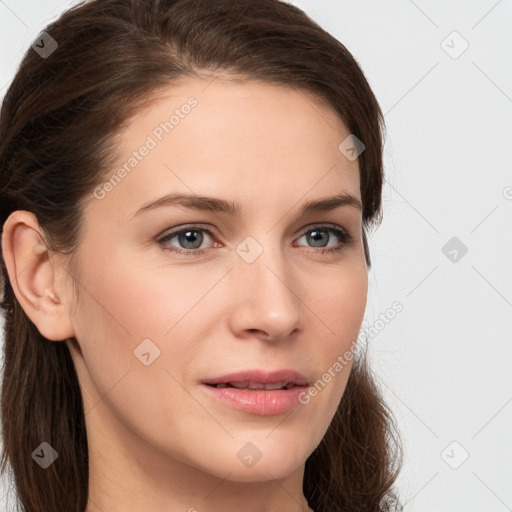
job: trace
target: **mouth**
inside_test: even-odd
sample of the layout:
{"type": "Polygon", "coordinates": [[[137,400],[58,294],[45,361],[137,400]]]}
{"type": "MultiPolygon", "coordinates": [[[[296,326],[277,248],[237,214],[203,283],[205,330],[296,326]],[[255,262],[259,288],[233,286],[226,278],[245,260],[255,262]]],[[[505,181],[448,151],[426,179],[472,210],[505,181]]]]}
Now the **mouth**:
{"type": "Polygon", "coordinates": [[[202,387],[209,396],[225,406],[248,413],[263,416],[277,415],[291,410],[300,403],[299,396],[307,389],[308,381],[305,376],[292,370],[282,370],[269,373],[262,370],[251,370],[253,371],[240,372],[202,381],[202,387]]]}

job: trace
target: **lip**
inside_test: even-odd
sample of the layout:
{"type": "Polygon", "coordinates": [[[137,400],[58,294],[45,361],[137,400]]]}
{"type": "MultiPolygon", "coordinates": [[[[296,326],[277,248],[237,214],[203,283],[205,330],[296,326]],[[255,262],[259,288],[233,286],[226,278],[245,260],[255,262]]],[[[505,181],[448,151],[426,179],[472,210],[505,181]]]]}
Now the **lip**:
{"type": "Polygon", "coordinates": [[[228,374],[213,378],[203,380],[202,384],[215,384],[233,382],[241,382],[252,381],[264,384],[269,384],[283,381],[292,383],[296,385],[306,386],[308,383],[308,379],[302,374],[296,371],[289,369],[278,370],[269,372],[265,370],[256,369],[252,370],[242,371],[228,374]]]}
{"type": "Polygon", "coordinates": [[[287,369],[269,372],[257,369],[227,374],[213,378],[202,380],[201,385],[202,389],[211,397],[229,407],[248,413],[263,416],[268,416],[282,414],[299,405],[299,395],[307,389],[308,379],[302,374],[296,371],[287,369]],[[288,389],[267,390],[263,389],[241,389],[233,387],[217,388],[213,386],[217,384],[238,383],[251,382],[263,385],[284,382],[292,386],[288,389]]]}

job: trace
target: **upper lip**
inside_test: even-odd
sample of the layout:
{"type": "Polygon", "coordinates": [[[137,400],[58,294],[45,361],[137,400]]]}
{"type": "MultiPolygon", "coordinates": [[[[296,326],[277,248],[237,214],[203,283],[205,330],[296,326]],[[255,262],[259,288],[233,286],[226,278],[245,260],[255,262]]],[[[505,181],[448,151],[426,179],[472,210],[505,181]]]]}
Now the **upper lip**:
{"type": "Polygon", "coordinates": [[[302,374],[296,371],[289,369],[278,370],[269,372],[269,371],[258,369],[254,369],[227,374],[217,377],[203,380],[202,383],[211,385],[223,383],[242,382],[253,382],[261,384],[272,384],[282,382],[299,386],[308,386],[308,379],[302,374]]]}

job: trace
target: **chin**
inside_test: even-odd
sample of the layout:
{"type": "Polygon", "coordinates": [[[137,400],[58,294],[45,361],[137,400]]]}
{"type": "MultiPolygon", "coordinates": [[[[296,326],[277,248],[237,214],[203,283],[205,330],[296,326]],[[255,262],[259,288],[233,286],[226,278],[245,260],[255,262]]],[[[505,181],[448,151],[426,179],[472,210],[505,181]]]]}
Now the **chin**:
{"type": "Polygon", "coordinates": [[[301,469],[309,455],[305,450],[304,443],[301,444],[299,439],[292,443],[284,443],[276,436],[276,442],[272,442],[268,439],[259,441],[255,440],[244,443],[236,442],[235,457],[232,450],[228,448],[225,453],[219,454],[215,459],[223,462],[215,468],[211,468],[209,472],[231,481],[244,482],[252,482],[265,481],[284,478],[301,469]]]}
{"type": "MultiPolygon", "coordinates": [[[[230,473],[227,477],[227,480],[238,482],[260,482],[272,480],[277,480],[285,478],[289,476],[297,471],[302,469],[302,465],[305,460],[298,464],[294,461],[283,461],[282,459],[274,460],[268,460],[264,463],[263,458],[252,467],[242,467],[236,466],[229,469],[230,473]]],[[[225,477],[226,473],[221,476],[225,477]]]]}

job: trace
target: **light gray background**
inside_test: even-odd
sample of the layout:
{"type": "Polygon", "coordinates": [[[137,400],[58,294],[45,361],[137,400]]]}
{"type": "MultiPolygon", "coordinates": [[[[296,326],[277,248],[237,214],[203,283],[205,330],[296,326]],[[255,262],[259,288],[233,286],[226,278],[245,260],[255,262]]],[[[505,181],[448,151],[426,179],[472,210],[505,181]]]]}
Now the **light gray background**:
{"type": "MultiPolygon", "coordinates": [[[[389,403],[394,410],[404,439],[405,463],[398,485],[407,512],[500,512],[512,509],[512,379],[510,369],[512,358],[512,153],[512,0],[450,1],[374,0],[370,1],[298,0],[292,1],[347,46],[360,63],[382,107],[387,125],[385,155],[384,222],[370,239],[373,267],[370,274],[370,293],[363,327],[375,326],[377,318],[399,300],[404,310],[370,339],[373,363],[389,403]],[[468,248],[468,252],[444,255],[442,248],[454,236],[468,248]]],[[[72,3],[55,0],[0,0],[0,97],[5,91],[25,50],[44,27],[72,3]]]]}

